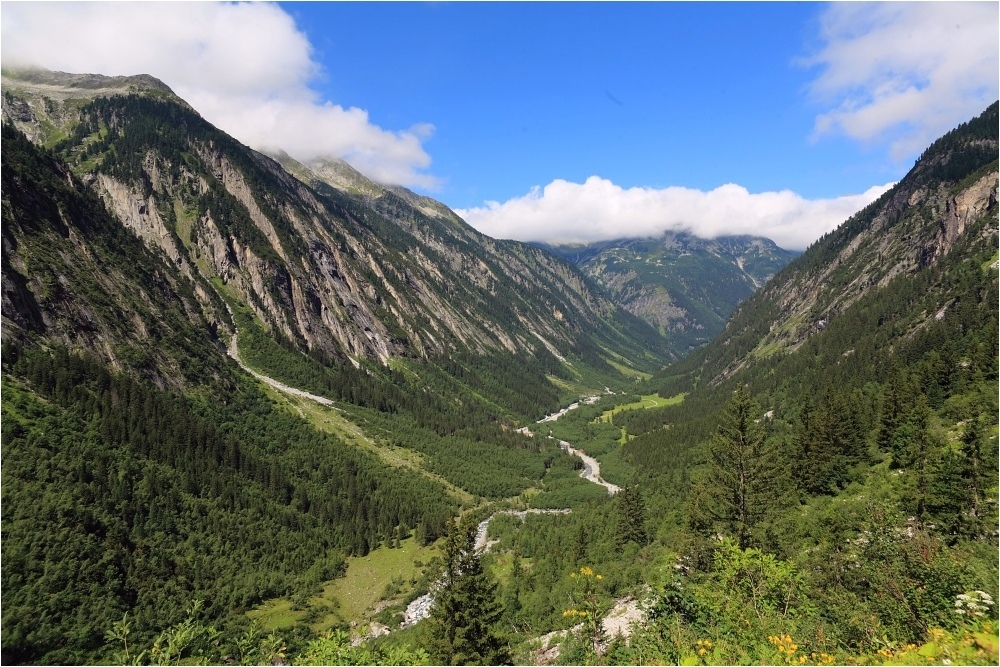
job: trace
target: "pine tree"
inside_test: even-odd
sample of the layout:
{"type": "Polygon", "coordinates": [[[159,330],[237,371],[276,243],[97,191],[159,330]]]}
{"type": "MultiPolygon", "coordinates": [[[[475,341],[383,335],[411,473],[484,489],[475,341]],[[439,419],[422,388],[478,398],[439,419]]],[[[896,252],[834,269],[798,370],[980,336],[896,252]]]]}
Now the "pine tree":
{"type": "Polygon", "coordinates": [[[709,445],[709,478],[701,496],[705,505],[702,509],[711,519],[735,539],[741,548],[747,549],[753,541],[753,531],[778,501],[776,491],[781,485],[776,453],[768,441],[766,430],[761,422],[759,407],[742,384],[735,392],[716,435],[709,445]]]}
{"type": "Polygon", "coordinates": [[[524,584],[524,573],[519,555],[515,553],[513,556],[511,573],[509,582],[504,592],[502,608],[505,621],[515,632],[520,625],[523,605],[520,600],[520,590],[524,584]]]}
{"type": "Polygon", "coordinates": [[[497,665],[511,663],[508,645],[499,632],[499,623],[503,615],[503,610],[497,599],[497,586],[487,574],[475,549],[475,524],[460,525],[457,520],[448,524],[444,554],[445,568],[443,585],[436,597],[431,610],[430,629],[431,638],[429,651],[435,663],[444,665],[475,664],[497,665]]]}
{"type": "Polygon", "coordinates": [[[884,387],[877,438],[878,449],[883,452],[888,452],[892,450],[892,442],[896,432],[905,419],[909,407],[915,399],[917,392],[909,376],[901,370],[895,358],[887,372],[889,380],[884,387]]]}
{"type": "Polygon", "coordinates": [[[634,542],[640,546],[645,546],[648,540],[645,524],[645,506],[642,496],[637,487],[625,487],[618,495],[618,521],[615,538],[616,544],[620,549],[630,542],[634,542]]]}
{"type": "Polygon", "coordinates": [[[962,478],[964,484],[968,491],[969,506],[967,510],[963,533],[973,537],[982,532],[983,524],[983,511],[981,506],[987,482],[985,474],[986,470],[983,462],[982,445],[984,431],[983,422],[979,416],[969,421],[963,434],[961,451],[963,455],[962,478]]]}
{"type": "Polygon", "coordinates": [[[815,406],[810,399],[806,399],[796,432],[795,441],[798,457],[802,467],[797,476],[798,486],[811,494],[834,493],[850,481],[850,468],[866,458],[864,433],[860,423],[857,401],[850,395],[845,395],[828,385],[819,404],[815,406]]]}

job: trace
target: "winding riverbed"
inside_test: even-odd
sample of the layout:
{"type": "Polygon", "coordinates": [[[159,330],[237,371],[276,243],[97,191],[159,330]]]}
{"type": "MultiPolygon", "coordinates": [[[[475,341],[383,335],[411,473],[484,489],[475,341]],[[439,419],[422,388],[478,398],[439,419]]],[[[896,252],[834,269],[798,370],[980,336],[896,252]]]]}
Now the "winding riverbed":
{"type": "MultiPolygon", "coordinates": [[[[619,486],[604,481],[600,474],[600,463],[585,453],[575,448],[568,441],[559,441],[560,447],[569,454],[580,458],[584,465],[580,476],[607,489],[608,495],[614,495],[621,490],[619,486]]],[[[571,509],[529,509],[525,510],[500,510],[478,524],[475,546],[476,551],[486,553],[492,544],[486,540],[489,523],[498,515],[511,515],[519,517],[523,521],[528,514],[570,514],[571,509]]],[[[401,627],[408,627],[429,616],[437,586],[432,586],[430,592],[413,600],[406,608],[401,627]]],[[[539,424],[554,421],[573,409],[578,408],[581,404],[590,404],[599,400],[600,396],[590,396],[538,421],[539,424]]],[[[518,430],[529,437],[534,437],[534,433],[525,427],[518,430]]]]}
{"type": "Polygon", "coordinates": [[[580,476],[593,483],[597,484],[606,488],[608,495],[614,495],[621,491],[620,487],[614,484],[604,481],[600,474],[600,465],[598,461],[581,451],[572,447],[570,443],[565,441],[560,441],[559,443],[562,449],[571,455],[579,457],[583,462],[584,466],[580,476]]]}
{"type": "MultiPolygon", "coordinates": [[[[608,495],[614,495],[621,491],[620,487],[614,484],[606,482],[600,475],[600,465],[598,461],[580,450],[574,448],[569,442],[560,440],[559,443],[561,448],[569,454],[580,458],[584,465],[580,476],[591,482],[607,488],[608,495]]],[[[555,421],[570,411],[577,408],[582,404],[591,404],[597,402],[601,397],[596,395],[584,398],[580,401],[538,420],[538,424],[555,421]]],[[[523,427],[518,431],[533,438],[534,433],[527,427],[523,427]]],[[[609,394],[610,390],[605,389],[609,394]]]]}
{"type": "MultiPolygon", "coordinates": [[[[246,365],[239,355],[237,335],[234,332],[227,352],[241,368],[263,382],[282,392],[310,400],[322,405],[336,409],[332,400],[290,386],[254,370],[246,365]]],[[[478,525],[475,544],[475,550],[485,553],[492,545],[487,539],[488,525],[498,515],[513,515],[523,520],[529,514],[569,514],[572,509],[538,509],[516,510],[509,509],[497,511],[478,525]]],[[[559,441],[560,447],[570,455],[579,457],[584,463],[580,476],[591,482],[605,487],[609,495],[613,495],[622,490],[618,486],[604,481],[600,474],[600,463],[585,453],[575,448],[568,441],[559,441]]],[[[412,625],[429,616],[436,586],[432,586],[430,592],[413,600],[407,607],[401,627],[412,625]]],[[[582,404],[590,404],[599,400],[600,396],[590,396],[538,421],[539,424],[557,420],[571,410],[578,408],[582,404]]],[[[518,430],[532,438],[535,434],[525,427],[518,430]]]]}

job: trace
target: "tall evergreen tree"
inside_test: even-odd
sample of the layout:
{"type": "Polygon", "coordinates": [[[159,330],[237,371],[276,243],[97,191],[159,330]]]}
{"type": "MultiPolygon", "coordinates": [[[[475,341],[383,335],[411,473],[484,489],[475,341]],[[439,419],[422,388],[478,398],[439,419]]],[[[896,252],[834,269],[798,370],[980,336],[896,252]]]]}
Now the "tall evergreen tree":
{"type": "Polygon", "coordinates": [[[926,504],[928,513],[933,517],[939,531],[953,541],[961,537],[975,538],[981,536],[984,528],[983,509],[984,492],[988,484],[982,453],[983,425],[981,416],[969,420],[962,435],[960,451],[945,449],[936,459],[930,469],[926,504]]]}
{"type": "Polygon", "coordinates": [[[828,384],[818,405],[807,399],[802,411],[795,437],[798,458],[802,466],[797,475],[797,482],[800,488],[812,494],[834,493],[850,481],[850,468],[866,458],[864,433],[860,423],[858,406],[854,397],[835,390],[828,384]]]}
{"type": "Polygon", "coordinates": [[[618,495],[618,522],[615,535],[616,545],[620,548],[631,542],[635,542],[640,546],[644,546],[649,541],[645,526],[645,506],[642,496],[637,487],[633,486],[624,488],[618,495]]]}
{"type": "Polygon", "coordinates": [[[443,584],[431,609],[431,638],[429,652],[436,664],[451,665],[481,664],[486,665],[510,664],[511,658],[508,645],[500,633],[499,624],[504,613],[497,596],[497,586],[484,569],[479,555],[475,549],[475,525],[471,523],[461,524],[457,520],[448,525],[444,555],[445,565],[443,584]]]}
{"type": "Polygon", "coordinates": [[[975,536],[982,532],[984,526],[982,501],[987,484],[986,469],[983,459],[982,444],[984,437],[984,427],[981,417],[977,416],[968,422],[962,438],[962,446],[961,450],[963,455],[962,480],[968,491],[969,507],[966,508],[966,514],[963,527],[966,534],[970,536],[975,536]]]}
{"type": "Polygon", "coordinates": [[[768,440],[766,430],[761,420],[759,407],[745,387],[741,384],[734,394],[717,433],[709,445],[709,478],[703,492],[704,512],[720,527],[736,540],[742,549],[752,545],[754,530],[775,505],[781,477],[775,450],[768,440]]]}

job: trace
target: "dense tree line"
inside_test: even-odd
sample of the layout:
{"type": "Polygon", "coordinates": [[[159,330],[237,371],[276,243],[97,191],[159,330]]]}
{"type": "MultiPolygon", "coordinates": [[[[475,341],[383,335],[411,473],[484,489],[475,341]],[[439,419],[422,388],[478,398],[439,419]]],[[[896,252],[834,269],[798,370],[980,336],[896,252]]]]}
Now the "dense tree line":
{"type": "Polygon", "coordinates": [[[411,472],[385,468],[371,457],[311,429],[302,420],[278,410],[248,386],[210,401],[182,397],[107,371],[102,364],[61,351],[6,350],[9,373],[24,384],[5,383],[3,448],[4,570],[5,654],[17,660],[78,661],[98,646],[108,623],[129,609],[144,632],[173,621],[194,596],[206,597],[216,618],[223,618],[269,597],[305,590],[336,575],[345,555],[362,554],[391,538],[415,530],[437,535],[454,509],[438,486],[411,472]],[[49,539],[59,540],[51,548],[42,546],[49,539]],[[40,624],[27,621],[31,617],[47,619],[40,624]]]}

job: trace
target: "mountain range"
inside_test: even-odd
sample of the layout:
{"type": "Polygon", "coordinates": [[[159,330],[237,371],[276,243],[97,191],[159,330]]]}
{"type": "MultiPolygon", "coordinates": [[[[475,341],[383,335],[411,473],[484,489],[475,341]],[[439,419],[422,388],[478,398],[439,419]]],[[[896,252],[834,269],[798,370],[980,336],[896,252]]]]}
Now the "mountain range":
{"type": "Polygon", "coordinates": [[[390,189],[372,183],[346,165],[319,165],[316,172],[283,156],[286,171],[277,161],[245,148],[209,125],[161,84],[146,77],[111,79],[34,74],[15,79],[7,75],[5,116],[41,144],[56,147],[128,228],[163,254],[198,288],[194,292],[210,323],[228,328],[227,315],[211,302],[217,292],[205,281],[220,280],[225,294],[247,306],[267,330],[301,350],[329,359],[386,362],[391,358],[439,356],[457,348],[476,352],[585,354],[600,364],[600,346],[631,351],[633,364],[645,369],[662,354],[656,334],[643,330],[570,267],[529,245],[491,240],[475,231],[444,207],[402,189],[390,189]],[[75,109],[81,109],[81,120],[71,120],[75,109]],[[107,96],[113,90],[131,96],[107,96]]]}
{"type": "Polygon", "coordinates": [[[996,596],[998,309],[998,104],[934,142],[896,186],[798,255],[753,236],[704,239],[682,233],[580,246],[545,246],[492,239],[474,230],[443,204],[400,187],[376,184],[341,160],[300,161],[243,147],[153,77],[3,70],[3,419],[3,663],[55,664],[149,661],[262,662],[392,662],[396,646],[429,646],[435,660],[451,660],[423,624],[390,634],[381,652],[353,653],[333,630],[378,623],[395,627],[408,601],[444,587],[456,516],[474,523],[496,515],[479,580],[497,578],[475,602],[483,618],[501,618],[515,661],[554,660],[536,641],[563,632],[562,662],[792,662],[865,664],[920,655],[995,662],[995,616],[954,618],[969,591],[996,596]],[[647,598],[647,623],[636,623],[631,642],[585,638],[573,618],[594,619],[638,596],[647,598]],[[359,561],[395,564],[337,599],[331,592],[359,561]],[[346,597],[375,586],[383,597],[357,612],[346,597]],[[276,608],[281,619],[250,626],[276,608]],[[733,442],[754,447],[741,459],[733,442]]]}

